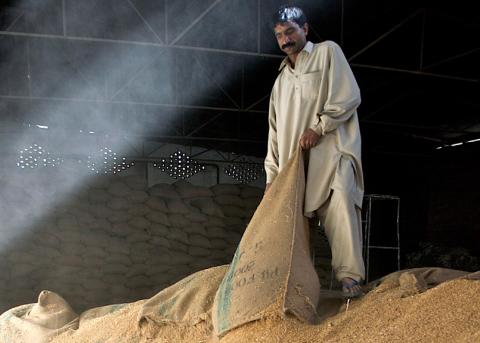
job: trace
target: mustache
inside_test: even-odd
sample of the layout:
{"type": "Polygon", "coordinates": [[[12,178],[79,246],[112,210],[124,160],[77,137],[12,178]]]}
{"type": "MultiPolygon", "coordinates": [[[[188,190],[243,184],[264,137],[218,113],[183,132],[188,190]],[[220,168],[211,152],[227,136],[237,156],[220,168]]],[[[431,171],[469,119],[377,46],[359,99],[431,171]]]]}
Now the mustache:
{"type": "Polygon", "coordinates": [[[281,48],[283,49],[291,46],[295,46],[295,42],[290,42],[288,43],[287,43],[283,45],[282,46],[281,48]]]}

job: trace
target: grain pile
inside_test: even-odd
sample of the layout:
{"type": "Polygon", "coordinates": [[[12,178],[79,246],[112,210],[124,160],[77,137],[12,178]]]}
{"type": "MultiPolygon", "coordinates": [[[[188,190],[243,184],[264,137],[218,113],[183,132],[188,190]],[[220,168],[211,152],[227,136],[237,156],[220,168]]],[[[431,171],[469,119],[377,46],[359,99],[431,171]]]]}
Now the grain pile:
{"type": "MultiPolygon", "coordinates": [[[[337,315],[328,319],[318,326],[307,326],[292,318],[284,320],[268,319],[247,325],[232,332],[222,339],[222,343],[256,342],[287,342],[296,343],[319,342],[403,342],[422,342],[426,343],[437,342],[477,342],[480,337],[480,299],[478,295],[480,291],[480,281],[464,280],[452,280],[420,294],[405,296],[405,287],[387,288],[380,287],[368,294],[362,299],[351,304],[348,311],[343,307],[337,315]]],[[[415,287],[412,283],[412,288],[408,289],[408,295],[415,291],[415,287]]]]}
{"type": "Polygon", "coordinates": [[[291,317],[282,318],[278,317],[268,318],[245,325],[230,332],[219,341],[211,336],[211,326],[205,322],[189,327],[172,325],[162,326],[150,326],[147,331],[141,331],[133,324],[142,302],[137,302],[96,320],[79,329],[74,335],[64,334],[54,339],[51,343],[128,343],[133,342],[192,343],[252,343],[256,342],[275,343],[352,342],[440,342],[478,342],[480,338],[480,296],[480,280],[457,279],[448,281],[423,292],[419,286],[422,282],[411,275],[406,274],[397,284],[386,280],[361,299],[354,301],[345,313],[345,305],[338,306],[338,314],[324,320],[318,325],[306,325],[291,317]]]}

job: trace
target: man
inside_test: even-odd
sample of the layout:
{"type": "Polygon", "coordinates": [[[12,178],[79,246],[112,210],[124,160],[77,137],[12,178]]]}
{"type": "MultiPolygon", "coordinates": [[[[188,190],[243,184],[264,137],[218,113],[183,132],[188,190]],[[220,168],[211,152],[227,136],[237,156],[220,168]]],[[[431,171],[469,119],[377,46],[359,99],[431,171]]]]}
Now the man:
{"type": "Polygon", "coordinates": [[[338,279],[342,284],[343,293],[347,298],[361,295],[360,283],[364,278],[365,271],[362,257],[361,224],[361,206],[363,198],[363,179],[361,161],[361,140],[356,110],[360,102],[360,93],[355,79],[346,59],[338,45],[330,40],[315,45],[306,39],[309,29],[306,17],[300,8],[292,6],[282,6],[274,17],[274,31],[279,47],[287,56],[280,65],[280,72],[273,87],[270,100],[268,150],[265,162],[267,178],[266,193],[278,173],[300,145],[303,150],[308,152],[306,157],[307,165],[305,200],[305,215],[311,217],[316,214],[323,225],[332,250],[332,266],[338,279]]]}

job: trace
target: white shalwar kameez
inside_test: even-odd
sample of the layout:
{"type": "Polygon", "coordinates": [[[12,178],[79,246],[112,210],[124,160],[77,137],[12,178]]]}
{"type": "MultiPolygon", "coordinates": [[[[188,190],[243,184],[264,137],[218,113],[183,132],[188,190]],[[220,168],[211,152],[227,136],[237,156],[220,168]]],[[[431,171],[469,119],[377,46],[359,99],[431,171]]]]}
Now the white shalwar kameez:
{"type": "Polygon", "coordinates": [[[280,67],[281,71],[276,80],[271,93],[269,112],[268,152],[265,161],[267,183],[271,183],[279,172],[298,148],[300,137],[308,127],[321,136],[318,144],[310,149],[307,157],[305,203],[305,215],[311,217],[316,212],[324,226],[332,251],[332,265],[338,280],[348,277],[358,281],[364,278],[365,271],[362,256],[361,221],[360,214],[363,197],[363,178],[361,160],[361,138],[356,110],[360,103],[360,91],[347,61],[339,46],[330,40],[317,44],[308,42],[298,56],[293,69],[286,57],[280,67]]]}

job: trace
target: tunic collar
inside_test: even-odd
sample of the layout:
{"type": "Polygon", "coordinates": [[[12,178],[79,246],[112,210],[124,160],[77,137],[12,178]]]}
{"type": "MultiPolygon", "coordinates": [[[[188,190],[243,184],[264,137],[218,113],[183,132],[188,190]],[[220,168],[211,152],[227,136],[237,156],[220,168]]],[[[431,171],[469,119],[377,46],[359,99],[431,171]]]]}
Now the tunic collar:
{"type": "MultiPolygon", "coordinates": [[[[307,41],[304,47],[300,53],[304,52],[308,54],[309,54],[312,52],[314,45],[311,41],[307,41]]],[[[288,57],[289,56],[285,57],[280,65],[279,69],[278,69],[279,71],[283,69],[286,65],[290,64],[290,62],[288,57]]]]}

